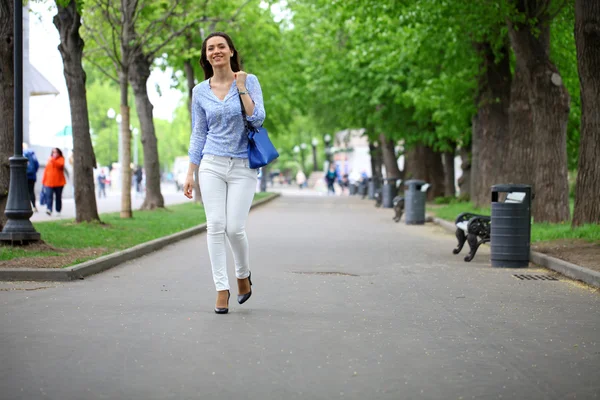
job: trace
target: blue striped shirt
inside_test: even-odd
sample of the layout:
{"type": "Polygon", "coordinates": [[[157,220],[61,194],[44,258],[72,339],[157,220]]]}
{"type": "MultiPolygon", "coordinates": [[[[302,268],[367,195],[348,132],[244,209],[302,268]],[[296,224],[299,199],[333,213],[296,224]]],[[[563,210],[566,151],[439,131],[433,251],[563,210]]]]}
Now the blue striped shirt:
{"type": "MultiPolygon", "coordinates": [[[[242,115],[240,102],[235,80],[225,98],[221,101],[212,91],[209,85],[209,81],[205,80],[194,87],[192,98],[192,129],[188,154],[191,163],[199,165],[204,154],[240,158],[248,158],[247,152],[248,140],[242,115]]],[[[256,127],[261,126],[265,118],[265,113],[261,88],[256,75],[248,74],[246,81],[246,86],[250,96],[255,105],[253,114],[246,117],[251,124],[256,127]]]]}

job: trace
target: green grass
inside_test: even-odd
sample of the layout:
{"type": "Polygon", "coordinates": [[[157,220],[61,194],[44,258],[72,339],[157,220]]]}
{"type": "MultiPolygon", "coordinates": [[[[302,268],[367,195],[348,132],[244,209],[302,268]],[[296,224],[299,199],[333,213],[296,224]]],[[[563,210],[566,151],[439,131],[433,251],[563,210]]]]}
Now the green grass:
{"type": "MultiPolygon", "coordinates": [[[[590,224],[572,229],[570,223],[555,224],[541,223],[532,223],[531,242],[547,241],[561,239],[582,239],[591,242],[600,241],[600,225],[594,225],[590,224]]],[[[469,202],[454,202],[450,204],[442,206],[436,206],[427,205],[427,211],[439,218],[449,221],[454,222],[457,216],[463,212],[469,212],[487,215],[491,215],[490,207],[476,208],[469,202]]],[[[571,201],[571,213],[573,205],[571,201]]]]}
{"type": "Polygon", "coordinates": [[[591,242],[600,242],[600,225],[588,224],[572,229],[570,223],[557,224],[539,223],[533,223],[532,228],[531,237],[533,242],[545,241],[561,239],[582,239],[591,242]]]}
{"type": "MultiPolygon", "coordinates": [[[[132,219],[121,219],[118,213],[101,214],[102,223],[76,223],[72,220],[62,220],[34,223],[35,228],[41,235],[43,241],[56,248],[66,249],[83,248],[106,248],[105,254],[129,248],[142,243],[178,232],[201,224],[206,222],[203,205],[193,202],[189,202],[151,211],[134,211],[132,219]]],[[[18,247],[2,246],[0,250],[0,260],[8,260],[19,257],[33,257],[59,255],[59,253],[50,251],[31,251],[18,247]]],[[[256,193],[255,201],[267,197],[271,193],[256,193]]],[[[86,261],[81,259],[76,262],[86,261]]]]}

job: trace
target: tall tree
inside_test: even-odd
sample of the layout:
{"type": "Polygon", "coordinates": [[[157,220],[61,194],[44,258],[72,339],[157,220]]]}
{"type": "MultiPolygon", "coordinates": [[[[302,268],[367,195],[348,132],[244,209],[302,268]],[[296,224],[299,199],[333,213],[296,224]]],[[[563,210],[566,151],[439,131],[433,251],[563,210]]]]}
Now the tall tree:
{"type": "Polygon", "coordinates": [[[132,3],[134,16],[133,18],[130,43],[132,50],[132,63],[129,72],[129,81],[133,89],[139,121],[142,131],[142,141],[144,153],[144,168],[146,176],[146,196],[140,209],[151,209],[164,207],[164,199],[161,192],[160,183],[160,165],[155,126],[153,118],[153,106],[150,101],[147,90],[147,84],[151,71],[151,67],[158,54],[177,37],[181,36],[193,26],[199,22],[206,19],[206,17],[191,19],[189,9],[194,7],[192,2],[188,4],[181,0],[177,0],[169,2],[154,4],[146,4],[143,0],[138,6],[137,2],[132,3]],[[150,23],[146,23],[140,18],[142,13],[147,16],[152,14],[153,11],[154,15],[150,23]]]}
{"type": "Polygon", "coordinates": [[[383,163],[386,169],[386,179],[397,179],[401,178],[401,173],[399,168],[397,159],[395,151],[395,144],[393,139],[387,138],[384,133],[380,133],[379,138],[379,143],[381,144],[381,148],[383,163]]]}
{"type": "Polygon", "coordinates": [[[516,61],[524,74],[532,113],[535,155],[534,159],[535,191],[536,195],[533,210],[533,216],[537,222],[562,222],[569,219],[567,163],[567,145],[566,136],[569,111],[569,97],[558,70],[550,57],[550,24],[564,2],[548,0],[512,0],[518,13],[509,20],[509,34],[516,61]]]}
{"type": "Polygon", "coordinates": [[[582,110],[578,171],[575,196],[575,206],[573,218],[573,227],[587,223],[600,224],[600,202],[598,198],[600,191],[600,67],[600,3],[596,0],[576,0],[575,13],[575,37],[577,52],[582,110]]]}
{"type": "Polygon", "coordinates": [[[69,96],[71,120],[73,135],[74,181],[76,222],[99,220],[95,195],[95,190],[93,170],[96,166],[96,161],[91,141],[86,90],[86,76],[82,63],[84,44],[79,32],[81,25],[81,3],[74,0],[57,0],[56,3],[58,12],[53,21],[59,33],[61,42],[58,48],[63,59],[64,71],[69,96]]]}
{"type": "Polygon", "coordinates": [[[111,79],[118,83],[120,92],[121,138],[122,160],[120,160],[121,188],[121,207],[120,214],[121,218],[129,218],[133,217],[131,205],[131,187],[132,177],[130,164],[131,153],[130,109],[128,96],[129,84],[129,75],[134,57],[136,36],[134,27],[137,4],[137,0],[120,0],[119,5],[110,0],[90,0],[86,5],[86,18],[84,27],[90,38],[94,37],[97,48],[91,50],[86,58],[111,79]],[[116,77],[106,69],[107,60],[111,62],[116,74],[116,77]],[[102,53],[100,60],[93,57],[97,53],[102,53]]]}
{"type": "Polygon", "coordinates": [[[444,197],[453,197],[456,195],[455,180],[455,164],[454,166],[455,151],[446,151],[442,153],[442,158],[444,170],[444,197]]]}
{"type": "Polygon", "coordinates": [[[534,163],[536,151],[535,152],[533,122],[527,83],[526,78],[526,74],[521,63],[514,66],[514,73],[511,84],[510,90],[510,106],[508,112],[508,134],[504,145],[507,150],[504,155],[504,159],[498,172],[499,183],[508,183],[529,184],[535,189],[534,185],[535,181],[535,172],[534,163]]]}
{"type": "Polygon", "coordinates": [[[9,158],[13,155],[14,131],[14,73],[13,56],[14,46],[13,23],[13,1],[5,0],[0,0],[0,228],[1,230],[6,222],[6,217],[4,213],[8,198],[8,192],[10,180],[10,169],[9,158]]]}
{"type": "Polygon", "coordinates": [[[477,98],[478,110],[476,115],[473,119],[472,147],[473,151],[473,158],[471,188],[471,199],[476,206],[483,206],[490,203],[491,186],[497,183],[497,175],[504,160],[503,148],[505,149],[504,143],[508,134],[508,111],[510,100],[510,82],[511,78],[508,43],[501,47],[498,56],[490,42],[475,44],[481,56],[481,71],[477,98]]]}

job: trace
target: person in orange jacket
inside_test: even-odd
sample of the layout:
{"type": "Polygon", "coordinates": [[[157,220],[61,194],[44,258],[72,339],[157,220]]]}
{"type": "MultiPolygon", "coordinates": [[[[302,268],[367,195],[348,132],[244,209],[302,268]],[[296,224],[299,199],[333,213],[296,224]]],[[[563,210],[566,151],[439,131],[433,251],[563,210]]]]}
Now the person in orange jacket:
{"type": "Polygon", "coordinates": [[[56,215],[59,216],[62,208],[62,192],[66,182],[64,171],[65,160],[61,150],[57,148],[53,148],[52,151],[51,156],[47,162],[44,172],[42,183],[47,194],[48,200],[46,204],[48,208],[46,212],[48,215],[52,215],[53,202],[53,198],[56,197],[56,215]]]}

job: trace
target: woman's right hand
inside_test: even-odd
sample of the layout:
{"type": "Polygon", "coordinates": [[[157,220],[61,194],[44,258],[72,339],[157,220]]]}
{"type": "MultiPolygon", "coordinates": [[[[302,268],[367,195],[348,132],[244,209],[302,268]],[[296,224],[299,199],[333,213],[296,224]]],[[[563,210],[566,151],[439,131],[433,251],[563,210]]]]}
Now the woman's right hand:
{"type": "Polygon", "coordinates": [[[193,195],[193,190],[194,182],[193,175],[188,174],[186,177],[185,182],[183,188],[183,192],[186,197],[190,199],[192,199],[193,195]]]}

